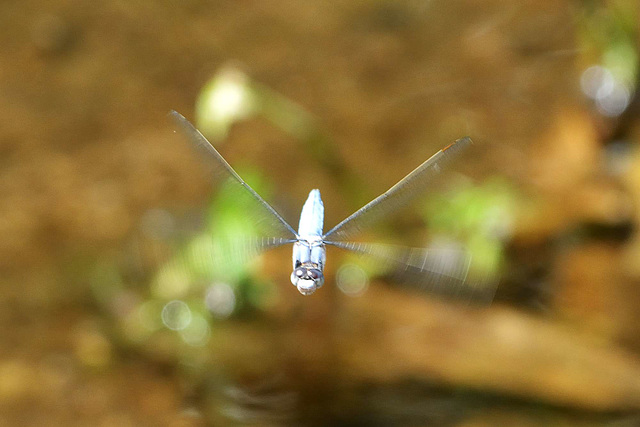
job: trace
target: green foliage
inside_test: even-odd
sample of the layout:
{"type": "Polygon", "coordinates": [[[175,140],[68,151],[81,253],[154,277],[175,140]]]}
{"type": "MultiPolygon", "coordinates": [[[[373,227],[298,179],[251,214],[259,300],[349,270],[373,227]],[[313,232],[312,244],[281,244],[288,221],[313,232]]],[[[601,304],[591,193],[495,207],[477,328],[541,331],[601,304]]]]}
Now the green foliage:
{"type": "MultiPolygon", "coordinates": [[[[260,303],[256,296],[262,294],[253,288],[262,288],[269,285],[259,278],[260,262],[249,262],[253,255],[246,251],[244,244],[257,234],[256,224],[247,220],[247,210],[251,206],[248,202],[250,195],[234,191],[235,182],[229,182],[220,189],[208,205],[205,228],[198,234],[192,237],[177,253],[173,258],[159,268],[152,285],[152,292],[155,297],[165,299],[184,298],[196,292],[200,294],[208,286],[215,282],[222,282],[227,284],[235,291],[237,303],[247,308],[260,303]]],[[[263,194],[268,194],[267,186],[263,178],[256,172],[244,171],[243,175],[252,186],[263,194]]]]}
{"type": "Polygon", "coordinates": [[[437,194],[429,198],[423,209],[423,216],[431,232],[435,235],[442,235],[454,238],[463,244],[472,256],[471,273],[484,276],[494,276],[498,274],[504,253],[504,241],[509,235],[514,218],[517,202],[517,194],[510,184],[504,180],[496,177],[485,182],[480,186],[456,188],[450,191],[437,194]]]}
{"type": "Polygon", "coordinates": [[[598,63],[610,71],[616,79],[620,81],[630,89],[634,89],[638,76],[638,66],[639,62],[637,46],[638,34],[638,18],[640,9],[636,0],[616,0],[603,3],[592,3],[583,9],[581,24],[578,31],[581,47],[586,50],[586,56],[591,63],[598,63]]]}

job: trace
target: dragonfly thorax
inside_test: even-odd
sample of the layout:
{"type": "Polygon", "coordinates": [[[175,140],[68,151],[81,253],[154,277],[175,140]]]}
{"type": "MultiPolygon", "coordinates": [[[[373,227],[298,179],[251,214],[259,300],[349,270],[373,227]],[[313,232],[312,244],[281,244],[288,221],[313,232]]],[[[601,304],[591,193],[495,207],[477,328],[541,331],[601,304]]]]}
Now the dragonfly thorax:
{"type": "Polygon", "coordinates": [[[309,195],[303,207],[300,218],[298,234],[298,240],[294,243],[293,252],[293,271],[291,275],[291,281],[303,295],[311,295],[315,290],[323,285],[324,281],[323,271],[326,257],[326,251],[322,236],[324,214],[324,210],[319,190],[312,190],[309,195]]]}
{"type": "Polygon", "coordinates": [[[324,284],[324,278],[323,271],[326,258],[326,250],[325,246],[321,240],[307,241],[309,240],[300,240],[294,243],[293,252],[293,271],[291,275],[291,281],[303,295],[309,295],[324,284]]]}

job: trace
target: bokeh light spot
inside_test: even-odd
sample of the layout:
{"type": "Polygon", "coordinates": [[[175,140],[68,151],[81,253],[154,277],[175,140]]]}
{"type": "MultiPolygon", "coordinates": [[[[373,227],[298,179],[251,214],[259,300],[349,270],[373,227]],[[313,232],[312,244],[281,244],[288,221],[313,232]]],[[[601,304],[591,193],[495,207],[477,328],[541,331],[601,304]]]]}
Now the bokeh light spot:
{"type": "Polygon", "coordinates": [[[163,323],[169,329],[178,331],[186,328],[192,320],[192,314],[190,308],[185,302],[178,300],[174,300],[167,303],[162,309],[161,316],[163,323]]]}
{"type": "Polygon", "coordinates": [[[596,105],[600,113],[609,117],[616,117],[623,113],[629,105],[631,98],[631,93],[627,87],[620,83],[616,82],[613,88],[606,96],[598,97],[596,100],[596,105]]]}
{"type": "Polygon", "coordinates": [[[198,347],[204,346],[208,342],[210,334],[210,329],[207,321],[202,315],[194,314],[187,327],[179,331],[181,337],[185,343],[191,346],[198,347]]]}
{"type": "Polygon", "coordinates": [[[587,68],[582,74],[580,81],[582,91],[585,95],[594,100],[598,111],[602,114],[608,117],[616,117],[623,113],[629,105],[631,98],[631,91],[624,82],[616,78],[610,70],[600,65],[595,65],[587,68]]]}
{"type": "Polygon", "coordinates": [[[205,303],[207,307],[213,315],[219,318],[228,318],[233,312],[236,305],[236,297],[232,287],[225,283],[217,283],[210,286],[207,291],[205,298],[205,303]]]}
{"type": "Polygon", "coordinates": [[[336,275],[336,282],[339,289],[344,293],[351,296],[358,296],[365,292],[369,284],[369,280],[364,270],[359,265],[348,263],[350,264],[345,264],[340,267],[336,275]]]}

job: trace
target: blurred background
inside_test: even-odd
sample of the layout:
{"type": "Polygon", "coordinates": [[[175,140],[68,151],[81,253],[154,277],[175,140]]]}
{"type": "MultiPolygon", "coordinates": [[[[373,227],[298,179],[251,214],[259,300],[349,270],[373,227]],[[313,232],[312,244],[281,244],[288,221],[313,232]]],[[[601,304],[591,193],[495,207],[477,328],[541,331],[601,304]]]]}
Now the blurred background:
{"type": "Polygon", "coordinates": [[[640,426],[640,213],[640,103],[637,97],[640,7],[636,1],[461,1],[427,0],[326,2],[144,1],[4,0],[0,5],[0,319],[0,426],[224,426],[229,425],[640,426]],[[467,134],[474,140],[473,151],[450,169],[447,180],[400,215],[368,232],[361,238],[421,246],[444,239],[464,246],[474,260],[469,274],[494,300],[443,300],[421,290],[398,285],[372,263],[330,249],[325,287],[305,298],[290,283],[290,247],[275,249],[245,263],[215,261],[215,252],[230,235],[252,232],[232,194],[213,188],[205,169],[166,114],[173,108],[194,122],[244,178],[294,226],[309,189],[320,188],[325,204],[327,229],[382,192],[442,147],[467,134]]]}

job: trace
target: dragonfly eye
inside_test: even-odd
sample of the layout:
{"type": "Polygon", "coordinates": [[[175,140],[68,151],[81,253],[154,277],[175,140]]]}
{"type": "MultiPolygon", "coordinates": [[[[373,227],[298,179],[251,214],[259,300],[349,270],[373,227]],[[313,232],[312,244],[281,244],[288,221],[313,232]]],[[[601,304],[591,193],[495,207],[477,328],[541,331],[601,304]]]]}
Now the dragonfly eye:
{"type": "Polygon", "coordinates": [[[295,271],[295,276],[299,278],[304,276],[305,274],[305,269],[303,268],[297,268],[295,271]]]}
{"type": "Polygon", "coordinates": [[[316,269],[310,269],[309,271],[308,269],[308,274],[312,279],[317,280],[321,275],[320,271],[316,269]]]}

